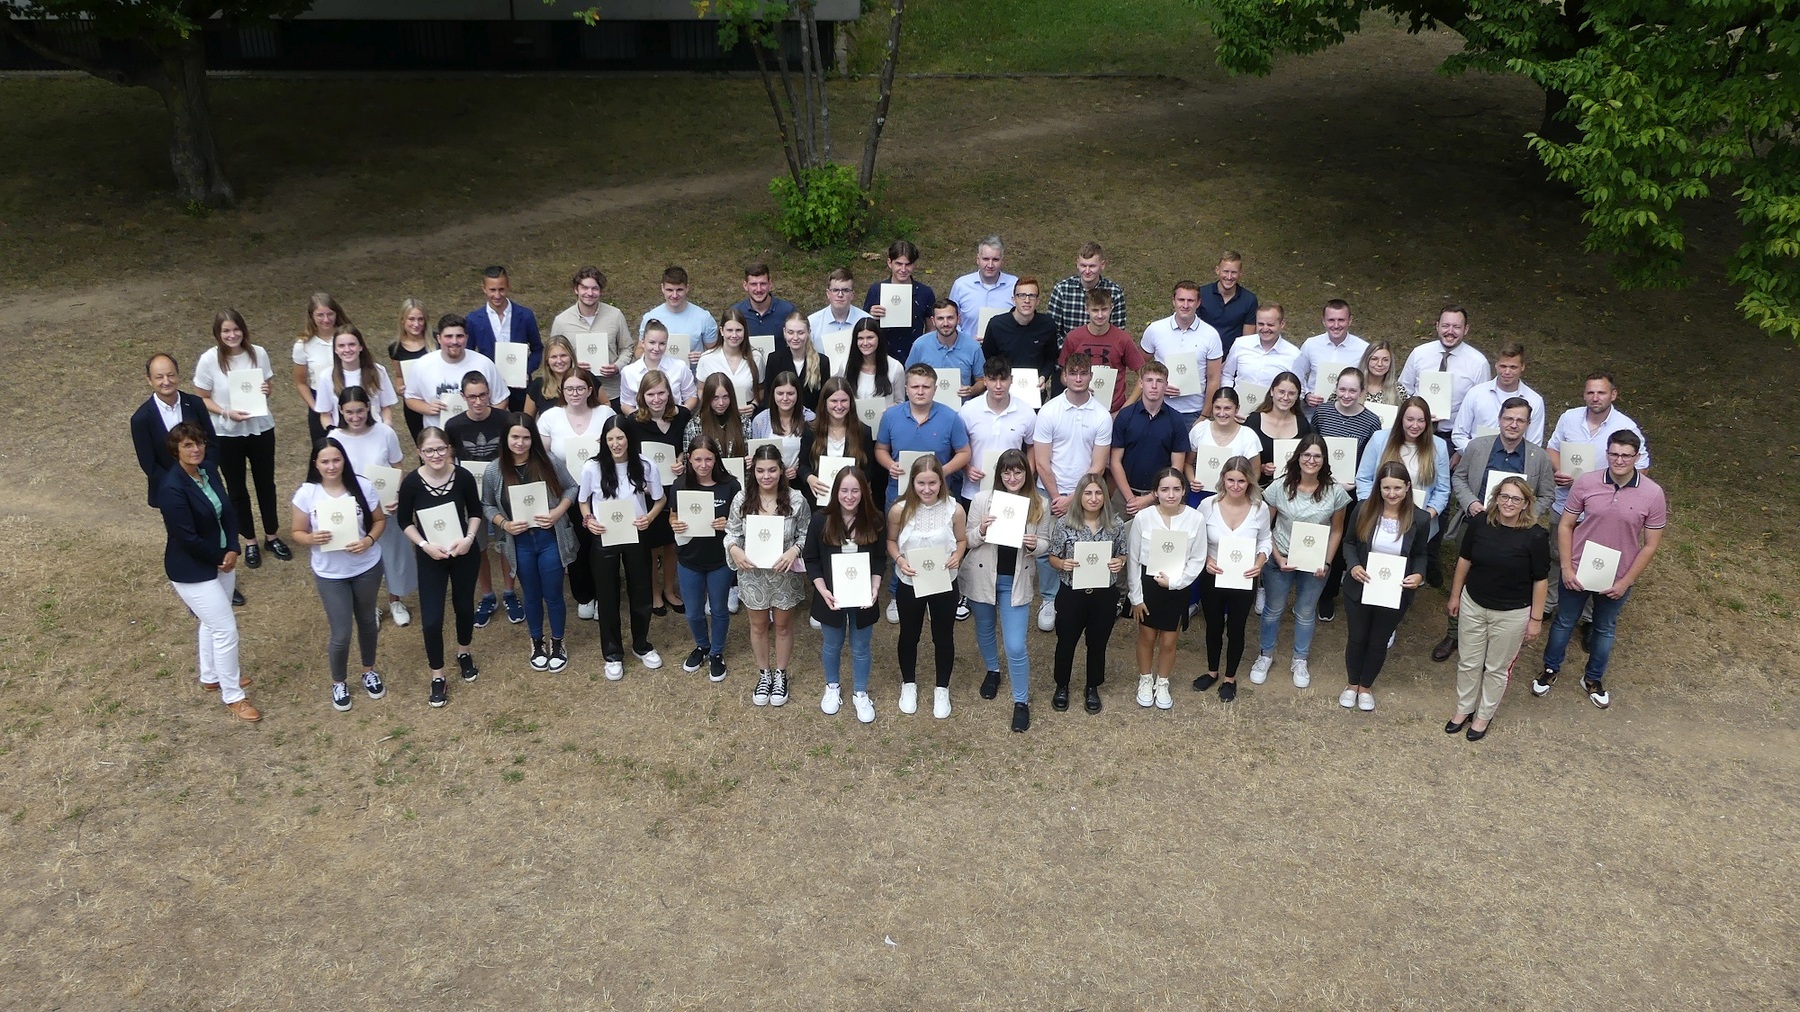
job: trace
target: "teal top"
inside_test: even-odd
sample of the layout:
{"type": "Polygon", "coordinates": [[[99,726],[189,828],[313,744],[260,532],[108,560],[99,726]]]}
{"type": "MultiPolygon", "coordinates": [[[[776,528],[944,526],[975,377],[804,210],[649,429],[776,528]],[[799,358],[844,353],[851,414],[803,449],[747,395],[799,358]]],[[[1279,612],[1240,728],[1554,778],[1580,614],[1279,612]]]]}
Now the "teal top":
{"type": "Polygon", "coordinates": [[[229,548],[222,520],[224,511],[224,506],[208,479],[203,468],[199,475],[193,478],[219,519],[218,529],[219,547],[224,548],[229,548]]]}

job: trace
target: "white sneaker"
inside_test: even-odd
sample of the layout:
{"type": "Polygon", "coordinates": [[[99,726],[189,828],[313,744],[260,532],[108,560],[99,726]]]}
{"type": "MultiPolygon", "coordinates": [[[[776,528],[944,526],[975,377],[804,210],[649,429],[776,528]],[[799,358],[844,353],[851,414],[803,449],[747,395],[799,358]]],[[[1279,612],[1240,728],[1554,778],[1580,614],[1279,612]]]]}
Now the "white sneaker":
{"type": "Polygon", "coordinates": [[[1297,688],[1307,688],[1310,684],[1310,673],[1306,659],[1294,659],[1291,667],[1293,684],[1297,688]]]}
{"type": "Polygon", "coordinates": [[[1352,687],[1346,687],[1340,694],[1338,698],[1338,704],[1342,707],[1348,709],[1353,709],[1357,704],[1357,698],[1358,694],[1356,688],[1352,687]]]}
{"type": "Polygon", "coordinates": [[[589,602],[587,603],[578,603],[577,611],[578,619],[586,621],[594,620],[597,618],[598,610],[597,602],[589,602]]]}
{"type": "Polygon", "coordinates": [[[934,689],[934,717],[938,719],[944,719],[951,715],[951,702],[948,688],[939,687],[934,689]]]}
{"type": "Polygon", "coordinates": [[[1038,629],[1043,632],[1053,632],[1055,628],[1056,610],[1053,598],[1046,597],[1039,609],[1037,620],[1038,629]]]}
{"type": "Polygon", "coordinates": [[[1365,691],[1358,692],[1357,702],[1359,710],[1366,712],[1373,712],[1376,708],[1376,703],[1375,698],[1372,693],[1365,691]]]}
{"type": "Polygon", "coordinates": [[[1251,683],[1259,685],[1264,684],[1272,665],[1272,657],[1268,655],[1260,655],[1250,668],[1249,677],[1251,683]]]}
{"type": "Polygon", "coordinates": [[[604,675],[607,680],[617,681],[623,678],[623,665],[622,661],[609,661],[605,661],[604,670],[604,675]]]}
{"type": "Polygon", "coordinates": [[[917,706],[917,690],[916,683],[908,682],[902,684],[898,705],[901,712],[905,714],[912,714],[916,712],[917,706]]]}
{"type": "Polygon", "coordinates": [[[411,621],[411,615],[409,610],[401,600],[392,600],[389,606],[389,612],[395,626],[402,627],[409,625],[411,621]]]}
{"type": "Polygon", "coordinates": [[[1154,699],[1156,707],[1163,710],[1172,709],[1172,701],[1169,678],[1157,678],[1154,687],[1154,699]]]}
{"type": "Polygon", "coordinates": [[[872,723],[875,719],[875,709],[871,697],[864,691],[853,694],[852,701],[856,716],[858,721],[865,724],[872,723]]]}
{"type": "Polygon", "coordinates": [[[886,621],[890,624],[898,624],[899,620],[899,614],[896,601],[891,598],[885,613],[886,621]]]}
{"type": "Polygon", "coordinates": [[[1397,629],[1396,632],[1390,634],[1387,641],[1387,649],[1392,650],[1395,644],[1397,635],[1397,629]]]}
{"type": "Polygon", "coordinates": [[[820,704],[822,713],[829,715],[835,715],[841,709],[841,699],[840,686],[835,683],[826,685],[820,704]]]}
{"type": "Polygon", "coordinates": [[[728,589],[728,597],[727,606],[729,614],[737,614],[740,609],[740,596],[738,587],[733,586],[728,589]]]}
{"type": "Polygon", "coordinates": [[[642,654],[637,654],[635,650],[633,652],[638,658],[645,668],[653,670],[658,669],[664,664],[659,654],[656,650],[652,649],[642,654]]]}
{"type": "Polygon", "coordinates": [[[812,629],[816,631],[822,631],[822,623],[816,618],[809,618],[809,624],[812,629]]]}
{"type": "Polygon", "coordinates": [[[1257,589],[1254,604],[1254,613],[1260,616],[1264,610],[1265,602],[1265,590],[1260,585],[1257,589]]]}
{"type": "Polygon", "coordinates": [[[1136,702],[1142,707],[1152,707],[1154,703],[1154,691],[1155,677],[1152,673],[1141,674],[1138,682],[1136,696],[1136,702]]]}

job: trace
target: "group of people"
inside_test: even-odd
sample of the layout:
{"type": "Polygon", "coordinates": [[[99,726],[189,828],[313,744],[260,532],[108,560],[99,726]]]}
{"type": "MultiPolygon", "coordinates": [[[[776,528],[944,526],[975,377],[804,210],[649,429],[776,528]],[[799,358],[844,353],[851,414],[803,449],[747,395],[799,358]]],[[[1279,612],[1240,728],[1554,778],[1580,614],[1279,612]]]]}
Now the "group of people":
{"type": "MultiPolygon", "coordinates": [[[[1207,653],[1191,688],[1235,700],[1252,616],[1258,617],[1249,682],[1267,681],[1284,625],[1291,626],[1290,680],[1306,689],[1315,624],[1346,617],[1344,709],[1375,710],[1374,683],[1421,586],[1442,586],[1441,541],[1459,539],[1437,661],[1458,654],[1457,697],[1446,732],[1485,737],[1523,645],[1552,624],[1533,694],[1548,694],[1578,633],[1588,654],[1582,688],[1597,706],[1611,705],[1604,679],[1620,611],[1658,547],[1667,509],[1641,428],[1617,409],[1613,377],[1591,373],[1582,402],[1549,425],[1544,398],[1524,383],[1524,347],[1503,343],[1493,361],[1468,342],[1468,312],[1444,307],[1433,339],[1409,351],[1354,335],[1348,303],[1326,302],[1318,335],[1290,342],[1285,311],[1240,285],[1241,256],[1223,253],[1212,282],[1175,284],[1169,314],[1130,334],[1124,296],[1096,243],[1078,250],[1075,273],[1050,286],[1006,272],[1003,241],[988,236],[944,299],[914,276],[920,251],[900,240],[857,307],[853,272],[831,271],[822,308],[809,314],[774,294],[767,264],[746,267],[743,300],[716,316],[688,301],[688,274],[672,266],[661,277],[662,300],[630,327],[594,266],[574,272],[573,300],[544,333],[500,266],[483,272],[483,306],[433,320],[416,299],[402,301],[384,365],[332,295],[314,294],[291,360],[312,446],[305,479],[289,501],[287,539],[306,547],[329,626],[330,703],[350,710],[353,633],[367,698],[386,692],[376,661],[380,613],[407,626],[415,594],[434,707],[449,701],[443,627],[453,619],[457,678],[474,682],[473,635],[500,611],[529,630],[529,668],[554,673],[572,663],[567,612],[598,621],[605,678],[623,678],[627,649],[648,670],[664,664],[650,637],[655,616],[682,613],[694,644],[682,667],[724,681],[731,616],[745,614],[756,672],[752,703],[782,707],[790,697],[799,611],[820,635],[821,711],[839,713],[843,649],[850,650],[850,705],[860,722],[874,721],[873,632],[882,615],[897,626],[898,710],[916,713],[920,639],[931,635],[934,716],[950,716],[956,622],[973,618],[988,700],[1009,683],[1015,732],[1030,728],[1029,626],[1055,635],[1051,708],[1069,709],[1076,655],[1085,648],[1081,706],[1100,713],[1115,623],[1134,620],[1135,703],[1169,710],[1183,631],[1199,616],[1207,653]],[[395,406],[419,456],[406,471],[395,406]]],[[[167,531],[166,574],[199,623],[199,677],[240,719],[257,720],[237,658],[238,567],[291,559],[274,497],[274,366],[237,311],[225,309],[185,391],[174,354],[154,354],[145,367],[152,394],[131,421],[136,453],[167,531]]]]}

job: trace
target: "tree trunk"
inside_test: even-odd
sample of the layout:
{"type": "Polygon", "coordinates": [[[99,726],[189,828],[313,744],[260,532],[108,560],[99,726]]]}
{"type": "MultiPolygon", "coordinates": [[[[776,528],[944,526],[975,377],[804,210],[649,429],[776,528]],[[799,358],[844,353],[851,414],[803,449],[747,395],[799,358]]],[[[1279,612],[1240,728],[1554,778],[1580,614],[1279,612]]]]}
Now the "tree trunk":
{"type": "Polygon", "coordinates": [[[774,89],[773,79],[761,46],[753,41],[751,46],[769,102],[775,117],[784,154],[788,163],[790,174],[797,188],[804,192],[804,183],[796,140],[790,130],[789,119],[774,89]]]}
{"type": "Polygon", "coordinates": [[[162,98],[172,120],[170,159],[181,199],[209,208],[225,208],[235,204],[235,194],[225,178],[215,145],[207,86],[204,47],[198,32],[162,51],[161,73],[152,80],[151,86],[162,98]]]}
{"type": "Polygon", "coordinates": [[[829,163],[832,158],[829,110],[825,93],[825,74],[817,34],[816,9],[812,0],[802,0],[799,9],[804,76],[812,107],[816,111],[821,164],[829,163]]]}
{"type": "Polygon", "coordinates": [[[871,116],[859,178],[859,186],[868,193],[873,187],[878,146],[889,110],[900,45],[902,20],[905,0],[891,0],[890,22],[887,46],[881,72],[878,99],[871,116]]]}
{"type": "Polygon", "coordinates": [[[1562,145],[1572,144],[1582,139],[1582,135],[1576,123],[1561,116],[1569,103],[1568,93],[1554,89],[1546,89],[1543,112],[1538,134],[1547,140],[1562,145]]]}

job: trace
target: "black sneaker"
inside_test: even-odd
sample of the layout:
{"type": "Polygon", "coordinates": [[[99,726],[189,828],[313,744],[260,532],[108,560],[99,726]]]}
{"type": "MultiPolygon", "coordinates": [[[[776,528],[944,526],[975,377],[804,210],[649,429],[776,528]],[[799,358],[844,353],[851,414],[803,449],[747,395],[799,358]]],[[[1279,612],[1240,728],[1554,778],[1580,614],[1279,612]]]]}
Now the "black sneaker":
{"type": "Polygon", "coordinates": [[[700,670],[707,662],[708,654],[705,649],[697,647],[692,650],[683,663],[684,672],[692,673],[700,670]]]}
{"type": "Polygon", "coordinates": [[[967,621],[972,616],[972,612],[969,606],[966,598],[959,597],[955,612],[955,619],[959,622],[967,621]]]}
{"type": "Polygon", "coordinates": [[[1541,674],[1534,679],[1531,686],[1531,691],[1535,697],[1543,697],[1550,692],[1559,674],[1558,670],[1546,667],[1541,674]]]}
{"type": "Polygon", "coordinates": [[[1334,621],[1336,616],[1336,598],[1323,598],[1318,601],[1316,608],[1316,617],[1319,622],[1329,623],[1334,621]]]}
{"type": "Polygon", "coordinates": [[[482,597],[476,607],[473,624],[476,629],[485,628],[494,614],[498,607],[498,601],[494,594],[487,594],[482,597]]]}
{"type": "Polygon", "coordinates": [[[233,607],[244,607],[247,603],[246,599],[241,590],[234,589],[231,600],[233,607]]]}
{"type": "Polygon", "coordinates": [[[369,698],[373,700],[382,698],[385,694],[385,687],[378,672],[372,670],[365,672],[363,679],[363,685],[369,698]]]}
{"type": "Polygon", "coordinates": [[[259,546],[253,541],[242,546],[241,556],[244,564],[247,568],[254,569],[259,568],[262,563],[262,556],[259,546]]]}
{"type": "Polygon", "coordinates": [[[1011,730],[1016,733],[1022,733],[1028,731],[1030,725],[1029,708],[1028,703],[1015,702],[1011,730]]]}
{"type": "Polygon", "coordinates": [[[429,705],[434,708],[440,708],[446,705],[448,701],[447,681],[443,678],[433,678],[431,682],[429,705]]]}
{"type": "Polygon", "coordinates": [[[988,671],[980,687],[980,698],[991,700],[996,698],[1000,681],[1000,671],[988,671]]]}
{"type": "Polygon", "coordinates": [[[776,669],[771,674],[771,685],[769,695],[769,704],[777,707],[785,705],[789,697],[788,675],[785,669],[776,669]]]}
{"type": "Polygon", "coordinates": [[[1218,694],[1221,702],[1230,702],[1235,699],[1236,691],[1236,685],[1235,681],[1225,681],[1218,684],[1218,694]]]}
{"type": "Polygon", "coordinates": [[[1605,689],[1601,681],[1590,679],[1584,679],[1583,686],[1591,702],[1598,707],[1604,709],[1610,707],[1610,695],[1605,689]]]}
{"type": "Polygon", "coordinates": [[[346,712],[352,708],[353,702],[351,693],[347,683],[334,681],[331,690],[331,703],[334,709],[339,712],[346,712]]]}
{"type": "Polygon", "coordinates": [[[725,680],[727,673],[726,663],[722,654],[712,654],[709,660],[709,681],[716,683],[725,680]]]}
{"type": "Polygon", "coordinates": [[[1204,674],[1194,679],[1192,685],[1194,690],[1200,692],[1207,692],[1218,680],[1217,674],[1204,674]]]}
{"type": "Polygon", "coordinates": [[[562,670],[566,667],[568,660],[567,654],[562,639],[552,637],[550,643],[547,665],[548,671],[557,672],[562,670]]]}
{"type": "Polygon", "coordinates": [[[474,682],[480,673],[470,654],[465,654],[458,654],[456,659],[460,670],[460,677],[465,682],[474,682]]]}
{"type": "Polygon", "coordinates": [[[542,638],[532,640],[532,650],[530,656],[530,665],[535,670],[542,671],[547,670],[549,663],[549,654],[545,642],[542,638]]]}

